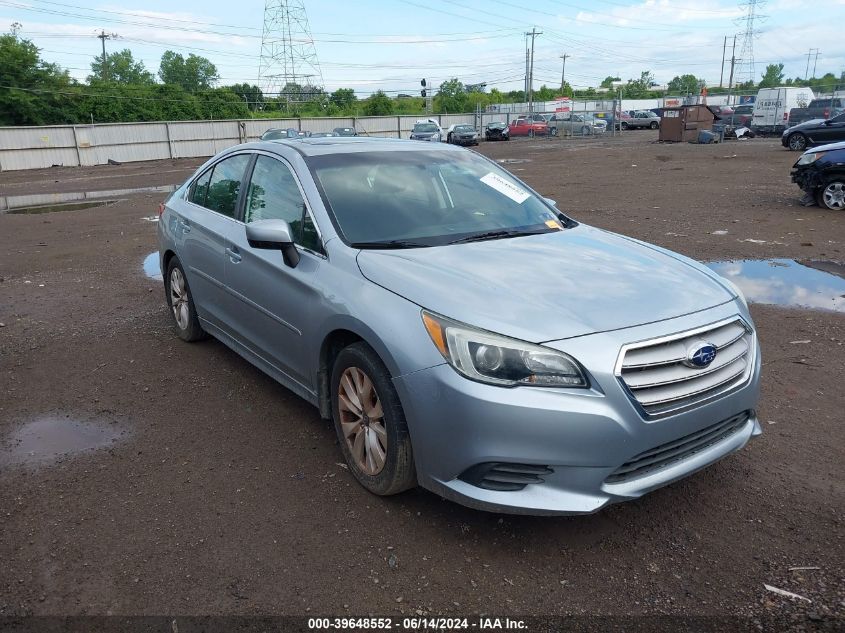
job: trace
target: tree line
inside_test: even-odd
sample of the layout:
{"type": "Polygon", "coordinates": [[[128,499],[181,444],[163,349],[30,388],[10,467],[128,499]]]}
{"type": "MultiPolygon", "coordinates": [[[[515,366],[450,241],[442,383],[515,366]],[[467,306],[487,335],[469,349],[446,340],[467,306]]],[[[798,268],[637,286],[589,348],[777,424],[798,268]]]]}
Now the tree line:
{"type": "MultiPolygon", "coordinates": [[[[30,41],[14,32],[0,35],[0,126],[179,120],[337,116],[415,115],[424,113],[425,101],[419,93],[389,95],[380,90],[360,100],[353,89],[343,87],[330,93],[317,86],[288,83],[276,94],[265,94],[258,85],[245,83],[219,87],[220,77],[214,63],[201,56],[165,51],[155,74],[134,58],[129,49],[96,56],[91,64],[91,73],[83,83],[69,76],[68,71],[41,58],[39,49],[30,41]]],[[[485,83],[464,84],[456,77],[440,83],[433,98],[434,111],[438,113],[459,113],[483,110],[489,105],[503,103],[524,103],[528,97],[522,90],[504,91],[494,88],[488,91],[485,83]]],[[[623,83],[619,77],[608,76],[595,88],[575,90],[567,83],[561,86],[543,86],[533,91],[532,101],[544,103],[562,95],[578,99],[611,98],[619,93],[623,99],[655,98],[666,94],[655,82],[651,72],[643,71],[640,76],[623,83]]],[[[734,93],[750,93],[761,87],[784,85],[803,85],[826,91],[845,86],[845,72],[837,79],[831,72],[818,79],[784,78],[783,63],[768,65],[759,83],[745,82],[733,87],[734,93]]],[[[669,95],[698,94],[704,81],[690,74],[673,77],[667,86],[669,95]]],[[[709,87],[710,95],[728,90],[709,87]]]]}

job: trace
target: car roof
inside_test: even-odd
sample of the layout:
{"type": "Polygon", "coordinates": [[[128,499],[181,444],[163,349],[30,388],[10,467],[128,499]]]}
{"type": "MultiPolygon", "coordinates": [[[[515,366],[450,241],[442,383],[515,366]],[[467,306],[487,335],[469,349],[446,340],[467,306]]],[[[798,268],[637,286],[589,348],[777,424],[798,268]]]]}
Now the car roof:
{"type": "Polygon", "coordinates": [[[442,143],[422,143],[406,139],[359,137],[326,137],[266,140],[236,146],[237,149],[262,149],[278,153],[280,145],[286,146],[296,151],[303,156],[314,156],[347,153],[356,153],[390,151],[465,151],[455,146],[442,143]]]}

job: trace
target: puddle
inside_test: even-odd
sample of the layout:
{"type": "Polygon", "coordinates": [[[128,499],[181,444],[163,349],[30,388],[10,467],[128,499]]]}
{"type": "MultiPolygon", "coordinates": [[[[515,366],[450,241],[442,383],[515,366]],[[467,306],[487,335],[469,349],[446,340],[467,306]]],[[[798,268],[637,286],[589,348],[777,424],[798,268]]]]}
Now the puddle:
{"type": "Polygon", "coordinates": [[[497,159],[496,163],[497,162],[501,164],[517,164],[531,162],[531,159],[511,158],[505,159],[497,159]]]}
{"type": "Polygon", "coordinates": [[[708,266],[720,275],[732,281],[742,290],[749,302],[765,304],[845,312],[845,266],[830,261],[808,261],[798,262],[788,259],[773,259],[769,260],[744,260],[717,262],[708,262],[708,266]]]}
{"type": "Polygon", "coordinates": [[[142,266],[145,274],[149,278],[161,281],[163,277],[160,267],[159,253],[155,251],[144,258],[142,266]]]}
{"type": "Polygon", "coordinates": [[[141,193],[171,193],[177,189],[178,185],[163,185],[121,189],[82,192],[32,194],[15,196],[0,196],[0,213],[39,213],[96,207],[113,202],[115,198],[141,193]],[[27,209],[44,209],[37,211],[31,211],[27,209]]]}
{"type": "Polygon", "coordinates": [[[8,437],[0,453],[0,466],[23,465],[42,465],[59,460],[64,457],[110,446],[119,441],[124,432],[118,425],[107,422],[85,422],[59,417],[47,417],[37,419],[22,426],[8,437]]]}
{"type": "Polygon", "coordinates": [[[53,205],[37,206],[14,208],[9,209],[6,213],[11,214],[36,214],[87,209],[108,206],[120,201],[118,200],[103,200],[101,201],[88,201],[73,203],[65,203],[53,205]]]}

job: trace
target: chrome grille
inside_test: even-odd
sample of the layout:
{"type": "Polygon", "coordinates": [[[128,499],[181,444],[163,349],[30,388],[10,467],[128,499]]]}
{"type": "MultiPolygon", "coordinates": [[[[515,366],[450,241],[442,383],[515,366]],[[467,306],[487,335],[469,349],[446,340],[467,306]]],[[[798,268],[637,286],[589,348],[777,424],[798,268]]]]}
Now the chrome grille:
{"type": "Polygon", "coordinates": [[[654,471],[684,460],[701,451],[727,438],[745,426],[749,419],[751,413],[747,411],[671,442],[659,446],[639,454],[614,471],[605,481],[609,483],[619,483],[640,477],[654,471]]]}
{"type": "Polygon", "coordinates": [[[740,386],[749,378],[754,356],[754,339],[750,328],[739,317],[709,326],[658,339],[625,346],[620,356],[616,374],[625,386],[632,398],[650,418],[665,416],[691,408],[740,386]],[[716,358],[706,368],[691,367],[685,364],[688,350],[698,342],[713,344],[717,351],[716,358]]]}

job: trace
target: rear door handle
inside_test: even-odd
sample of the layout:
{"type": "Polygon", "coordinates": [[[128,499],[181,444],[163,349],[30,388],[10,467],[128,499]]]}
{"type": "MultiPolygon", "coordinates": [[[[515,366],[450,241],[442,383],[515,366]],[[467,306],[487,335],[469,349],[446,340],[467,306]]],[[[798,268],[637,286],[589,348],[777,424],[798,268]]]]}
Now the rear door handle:
{"type": "Polygon", "coordinates": [[[232,263],[238,263],[243,259],[236,247],[231,248],[226,248],[225,251],[229,258],[232,263]]]}

